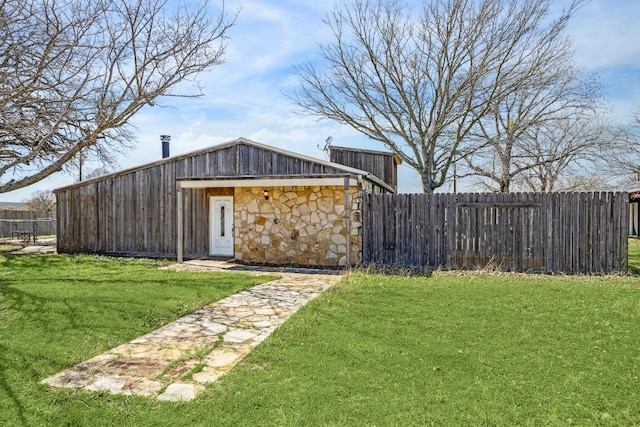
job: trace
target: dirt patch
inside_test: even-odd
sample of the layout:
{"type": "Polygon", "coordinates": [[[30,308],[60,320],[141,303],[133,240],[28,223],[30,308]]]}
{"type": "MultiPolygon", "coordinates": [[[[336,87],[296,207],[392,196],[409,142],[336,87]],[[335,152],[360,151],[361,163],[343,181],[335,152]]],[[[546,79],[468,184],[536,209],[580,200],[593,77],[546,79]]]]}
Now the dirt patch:
{"type": "Polygon", "coordinates": [[[194,367],[195,366],[193,366],[189,364],[180,364],[171,369],[163,375],[163,378],[179,378],[191,372],[194,367]]]}
{"type": "Polygon", "coordinates": [[[104,366],[103,371],[118,375],[140,376],[153,378],[160,374],[165,369],[168,364],[160,361],[156,361],[143,358],[128,358],[124,359],[118,359],[108,363],[104,366]]]}

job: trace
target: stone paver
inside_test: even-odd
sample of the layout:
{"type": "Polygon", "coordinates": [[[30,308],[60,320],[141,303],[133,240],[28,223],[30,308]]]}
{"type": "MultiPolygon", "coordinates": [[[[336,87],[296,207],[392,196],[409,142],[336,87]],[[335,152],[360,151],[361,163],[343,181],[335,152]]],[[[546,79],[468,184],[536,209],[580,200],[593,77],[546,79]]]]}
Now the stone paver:
{"type": "Polygon", "coordinates": [[[178,383],[174,383],[170,384],[164,392],[158,396],[158,400],[180,401],[191,400],[196,397],[197,392],[203,387],[192,384],[178,383]]]}
{"type": "MultiPolygon", "coordinates": [[[[161,400],[190,400],[197,396],[207,383],[213,382],[226,373],[302,306],[341,279],[339,274],[310,274],[312,270],[299,270],[303,273],[279,273],[281,278],[235,294],[183,317],[161,328],[79,364],[42,381],[54,387],[82,388],[91,391],[107,391],[114,393],[154,396],[161,400]]],[[[176,270],[221,271],[246,271],[246,267],[218,261],[198,260],[168,267],[176,270]]]]}
{"type": "Polygon", "coordinates": [[[11,253],[14,255],[23,255],[46,254],[51,254],[56,253],[56,239],[44,238],[39,240],[35,243],[31,242],[25,242],[21,240],[11,240],[6,242],[16,247],[11,253]]]}

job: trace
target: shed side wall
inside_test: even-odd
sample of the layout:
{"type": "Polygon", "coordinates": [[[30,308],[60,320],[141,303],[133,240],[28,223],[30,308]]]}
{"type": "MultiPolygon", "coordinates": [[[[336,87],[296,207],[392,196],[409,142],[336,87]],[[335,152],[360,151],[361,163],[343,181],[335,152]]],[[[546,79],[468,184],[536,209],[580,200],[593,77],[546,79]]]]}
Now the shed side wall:
{"type": "Polygon", "coordinates": [[[393,188],[397,190],[397,166],[394,160],[393,154],[389,153],[375,153],[364,151],[359,151],[337,147],[331,147],[330,156],[330,161],[336,163],[362,170],[369,172],[393,188]]]}

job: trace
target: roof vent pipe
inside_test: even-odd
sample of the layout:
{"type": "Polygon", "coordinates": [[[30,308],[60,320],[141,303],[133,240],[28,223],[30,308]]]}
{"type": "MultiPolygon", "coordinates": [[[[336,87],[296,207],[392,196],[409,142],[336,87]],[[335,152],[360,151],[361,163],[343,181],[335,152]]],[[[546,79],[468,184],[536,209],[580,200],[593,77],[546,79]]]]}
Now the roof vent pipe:
{"type": "Polygon", "coordinates": [[[161,135],[160,137],[162,144],[162,159],[166,158],[170,156],[170,144],[171,136],[169,135],[161,135]]]}

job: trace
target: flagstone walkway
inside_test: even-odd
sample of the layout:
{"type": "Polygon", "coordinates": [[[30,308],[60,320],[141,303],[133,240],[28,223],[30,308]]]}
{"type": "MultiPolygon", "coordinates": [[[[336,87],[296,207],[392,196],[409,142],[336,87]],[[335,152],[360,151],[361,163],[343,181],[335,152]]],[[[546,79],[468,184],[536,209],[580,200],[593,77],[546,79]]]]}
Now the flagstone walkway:
{"type": "MultiPolygon", "coordinates": [[[[91,391],[100,391],[156,397],[161,400],[191,400],[207,385],[226,373],[256,346],[267,338],[275,329],[309,301],[334,284],[342,277],[337,274],[311,274],[311,270],[302,270],[304,273],[278,273],[281,278],[235,294],[196,311],[137,339],[108,351],[42,381],[54,387],[82,388],[91,391]]],[[[245,268],[229,263],[207,260],[198,260],[167,267],[178,270],[221,271],[245,270],[245,268]]]]}

